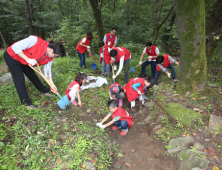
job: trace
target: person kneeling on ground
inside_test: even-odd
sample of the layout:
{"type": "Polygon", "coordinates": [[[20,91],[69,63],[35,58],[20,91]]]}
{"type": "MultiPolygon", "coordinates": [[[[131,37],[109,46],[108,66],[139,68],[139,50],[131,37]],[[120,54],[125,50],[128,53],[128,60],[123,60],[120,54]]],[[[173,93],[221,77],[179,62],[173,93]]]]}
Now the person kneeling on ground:
{"type": "Polygon", "coordinates": [[[155,85],[157,85],[157,82],[159,78],[161,71],[161,70],[166,73],[169,78],[171,78],[171,74],[172,72],[172,77],[175,83],[177,81],[176,76],[175,70],[173,64],[171,63],[175,63],[176,65],[180,65],[180,63],[175,60],[170,56],[166,54],[165,54],[163,55],[158,56],[156,60],[157,68],[157,72],[155,78],[155,85]],[[166,68],[169,68],[171,71],[171,73],[168,72],[166,68]]]}
{"type": "Polygon", "coordinates": [[[100,52],[100,61],[102,64],[102,74],[99,76],[104,76],[105,74],[105,68],[106,68],[108,79],[110,76],[110,70],[111,64],[110,66],[111,57],[109,53],[110,49],[108,45],[104,45],[106,44],[102,41],[99,42],[100,52]]]}
{"type": "Polygon", "coordinates": [[[130,128],[131,127],[133,123],[133,119],[126,110],[122,109],[123,108],[118,107],[118,102],[114,99],[113,99],[108,102],[108,106],[110,113],[105,117],[104,118],[101,122],[96,124],[96,125],[102,129],[103,129],[113,124],[115,125],[112,128],[113,130],[122,129],[121,133],[120,134],[121,136],[126,135],[127,131],[128,133],[128,128],[130,128]],[[104,125],[102,124],[111,116],[112,119],[113,120],[108,123],[104,125]]]}
{"type": "Polygon", "coordinates": [[[134,78],[130,80],[127,84],[125,88],[126,90],[126,95],[129,102],[131,102],[131,109],[134,113],[136,111],[135,106],[135,101],[138,97],[139,98],[143,105],[145,103],[144,98],[142,94],[143,94],[145,90],[151,88],[154,84],[154,79],[150,76],[148,76],[144,78],[134,78]]]}
{"type": "Polygon", "coordinates": [[[119,106],[121,107],[123,104],[123,99],[125,96],[125,92],[124,94],[125,90],[124,87],[119,84],[119,83],[116,82],[109,87],[109,91],[110,99],[114,99],[118,101],[119,99],[119,106]]]}
{"type": "Polygon", "coordinates": [[[80,99],[81,97],[79,93],[79,90],[83,91],[81,89],[82,84],[84,84],[87,78],[87,75],[86,74],[82,72],[78,72],[78,73],[75,78],[68,87],[65,94],[66,94],[69,99],[73,104],[73,105],[77,106],[78,105],[81,107],[81,99],[80,99]],[[75,100],[76,96],[78,99],[78,104],[77,104],[75,100]]]}

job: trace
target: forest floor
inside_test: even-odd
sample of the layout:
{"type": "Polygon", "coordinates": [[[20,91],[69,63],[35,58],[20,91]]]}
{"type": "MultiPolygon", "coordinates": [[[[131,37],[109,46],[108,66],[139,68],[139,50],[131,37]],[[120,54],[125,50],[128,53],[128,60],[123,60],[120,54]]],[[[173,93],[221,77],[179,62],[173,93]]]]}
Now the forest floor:
{"type": "MultiPolygon", "coordinates": [[[[190,109],[195,109],[200,114],[202,118],[196,122],[194,121],[191,127],[187,127],[181,124],[180,120],[174,120],[156,103],[153,108],[148,108],[136,102],[136,106],[137,112],[133,113],[130,109],[130,104],[125,98],[123,108],[127,110],[134,119],[134,123],[125,136],[120,136],[120,130],[113,131],[111,126],[101,131],[95,124],[99,122],[107,115],[108,111],[106,104],[108,100],[108,86],[105,85],[100,88],[90,89],[82,91],[82,107],[78,107],[71,105],[65,110],[61,110],[57,105],[58,98],[54,97],[49,100],[39,94],[38,90],[29,83],[27,85],[28,91],[34,102],[39,109],[28,111],[19,104],[18,97],[13,86],[1,86],[0,125],[0,151],[2,148],[3,153],[0,161],[1,165],[1,169],[55,169],[83,169],[87,167],[85,164],[87,161],[92,163],[90,167],[96,167],[96,169],[107,169],[111,170],[118,169],[161,170],[178,170],[180,162],[178,158],[167,153],[168,143],[171,139],[188,135],[192,136],[194,140],[202,144],[206,149],[205,151],[209,153],[207,158],[210,162],[209,168],[205,170],[211,170],[214,166],[222,169],[222,134],[219,130],[214,132],[209,132],[207,129],[210,113],[222,117],[222,90],[219,88],[208,88],[204,91],[194,91],[190,93],[182,94],[177,94],[174,84],[162,73],[159,86],[161,87],[159,95],[164,99],[163,103],[168,103],[170,102],[179,103],[190,109]],[[166,95],[167,92],[173,92],[169,95],[166,95]]],[[[61,82],[61,89],[65,90],[73,76],[68,74],[75,72],[77,73],[79,68],[68,70],[63,66],[64,70],[59,70],[61,74],[57,74],[57,82],[61,82]],[[64,75],[66,75],[67,80],[62,82],[64,75]]],[[[220,85],[222,80],[222,70],[209,70],[208,79],[208,83],[212,83],[220,85]]],[[[93,72],[88,68],[87,75],[100,76],[100,71],[93,72]]],[[[146,95],[152,98],[153,89],[146,95]]],[[[61,68],[59,61],[55,69],[61,68]]],[[[68,58],[65,64],[72,64],[68,58]]],[[[110,85],[112,80],[108,79],[110,85]]]]}

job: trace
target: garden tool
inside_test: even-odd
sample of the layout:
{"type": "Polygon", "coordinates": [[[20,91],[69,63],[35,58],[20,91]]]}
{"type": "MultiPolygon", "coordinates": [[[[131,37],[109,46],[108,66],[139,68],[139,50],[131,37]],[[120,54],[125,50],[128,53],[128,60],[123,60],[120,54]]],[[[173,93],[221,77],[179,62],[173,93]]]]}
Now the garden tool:
{"type": "Polygon", "coordinates": [[[129,71],[132,75],[135,71],[135,68],[136,68],[144,63],[147,59],[145,60],[140,64],[139,63],[136,67],[131,67],[129,70],[129,71]]]}
{"type": "Polygon", "coordinates": [[[93,53],[89,52],[90,57],[92,61],[91,67],[94,71],[95,70],[97,69],[97,65],[93,62],[92,55],[92,54],[93,53]]]}
{"type": "MultiPolygon", "coordinates": [[[[64,110],[66,109],[66,105],[67,107],[70,103],[70,102],[67,95],[63,96],[65,97],[61,97],[61,95],[57,92],[55,92],[60,99],[57,103],[60,108],[64,110]]],[[[31,68],[41,76],[47,83],[52,89],[54,88],[48,80],[44,75],[41,70],[37,62],[38,69],[39,70],[37,70],[30,65],[32,64],[29,64],[30,69],[31,68]]]]}
{"type": "MultiPolygon", "coordinates": [[[[114,75],[114,65],[112,63],[112,67],[113,77],[114,75]]],[[[113,83],[115,83],[115,79],[113,79],[113,83]]]]}

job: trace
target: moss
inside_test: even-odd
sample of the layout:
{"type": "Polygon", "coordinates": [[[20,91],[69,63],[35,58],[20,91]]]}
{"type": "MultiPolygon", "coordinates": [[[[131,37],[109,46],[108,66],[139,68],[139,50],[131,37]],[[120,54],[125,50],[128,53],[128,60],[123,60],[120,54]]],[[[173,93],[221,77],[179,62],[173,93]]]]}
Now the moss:
{"type": "Polygon", "coordinates": [[[169,103],[165,105],[166,111],[173,119],[178,121],[182,124],[188,127],[190,127],[191,126],[193,121],[197,118],[201,118],[202,116],[202,115],[190,109],[185,108],[183,105],[176,103],[169,103]]]}
{"type": "Polygon", "coordinates": [[[186,154],[182,154],[181,156],[181,160],[183,160],[188,158],[190,157],[186,154]]]}

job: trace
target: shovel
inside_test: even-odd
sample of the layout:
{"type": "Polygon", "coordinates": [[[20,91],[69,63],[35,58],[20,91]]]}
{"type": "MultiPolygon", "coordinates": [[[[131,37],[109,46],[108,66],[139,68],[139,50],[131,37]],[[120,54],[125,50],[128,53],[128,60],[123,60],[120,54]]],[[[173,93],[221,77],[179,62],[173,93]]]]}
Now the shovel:
{"type": "Polygon", "coordinates": [[[92,61],[91,67],[94,71],[95,70],[97,69],[97,65],[93,62],[92,55],[92,54],[93,53],[89,52],[90,57],[92,61]]]}
{"type": "MultiPolygon", "coordinates": [[[[112,67],[113,77],[114,75],[114,67],[112,63],[112,67]]],[[[113,79],[113,83],[115,83],[115,79],[113,79]]]]}
{"type": "MultiPolygon", "coordinates": [[[[65,97],[61,97],[61,95],[57,92],[55,92],[60,99],[57,103],[60,108],[64,110],[66,109],[66,105],[67,107],[70,103],[70,102],[67,95],[63,96],[65,97]]],[[[47,83],[52,89],[54,88],[48,80],[44,75],[41,70],[37,62],[38,70],[37,70],[34,68],[29,64],[30,69],[31,68],[41,76],[47,83]]]]}
{"type": "Polygon", "coordinates": [[[136,68],[144,63],[147,59],[145,60],[140,64],[135,67],[131,67],[129,70],[129,71],[132,75],[134,73],[136,68]]]}

